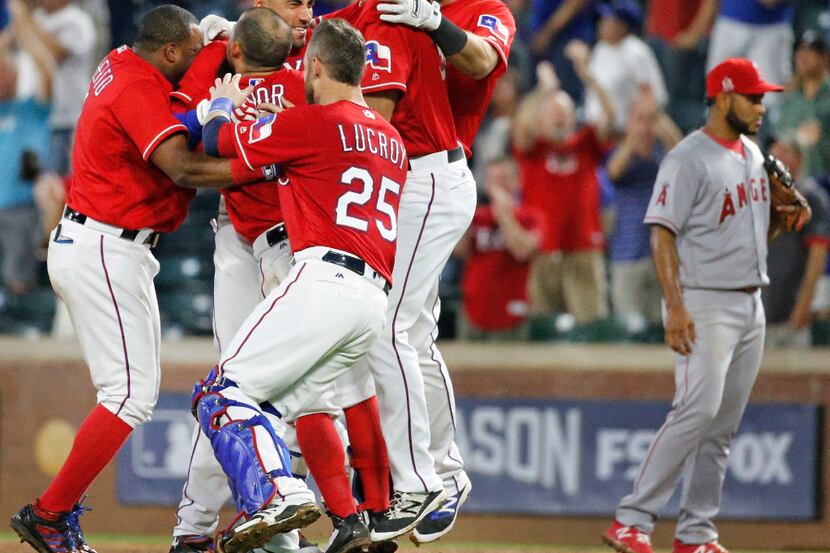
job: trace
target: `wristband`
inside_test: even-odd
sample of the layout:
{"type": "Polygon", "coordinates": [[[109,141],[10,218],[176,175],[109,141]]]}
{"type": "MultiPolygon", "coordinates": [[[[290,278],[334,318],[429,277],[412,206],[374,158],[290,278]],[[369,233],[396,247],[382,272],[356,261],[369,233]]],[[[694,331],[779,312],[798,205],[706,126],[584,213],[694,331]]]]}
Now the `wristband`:
{"type": "Polygon", "coordinates": [[[235,158],[230,161],[232,181],[234,185],[240,185],[264,181],[271,181],[277,179],[279,175],[279,164],[272,164],[256,167],[252,171],[241,159],[235,158]]]}
{"type": "Polygon", "coordinates": [[[231,120],[231,114],[235,108],[234,103],[230,98],[224,97],[219,97],[212,100],[208,112],[208,117],[215,113],[219,113],[225,116],[229,120],[231,120]]]}
{"type": "Polygon", "coordinates": [[[442,17],[439,25],[436,30],[428,32],[433,41],[441,50],[446,57],[452,56],[464,49],[468,40],[467,33],[445,17],[442,17]]]}

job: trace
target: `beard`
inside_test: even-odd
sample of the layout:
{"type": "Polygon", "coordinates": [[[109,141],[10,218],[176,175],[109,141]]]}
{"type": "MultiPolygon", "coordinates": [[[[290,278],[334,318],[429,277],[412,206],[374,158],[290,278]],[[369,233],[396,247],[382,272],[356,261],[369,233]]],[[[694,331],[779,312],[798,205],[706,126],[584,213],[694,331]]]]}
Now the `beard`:
{"type": "Polygon", "coordinates": [[[736,133],[747,135],[753,135],[757,133],[757,131],[753,131],[750,127],[748,123],[739,118],[739,116],[735,113],[734,108],[730,108],[726,115],[726,122],[736,133]]]}

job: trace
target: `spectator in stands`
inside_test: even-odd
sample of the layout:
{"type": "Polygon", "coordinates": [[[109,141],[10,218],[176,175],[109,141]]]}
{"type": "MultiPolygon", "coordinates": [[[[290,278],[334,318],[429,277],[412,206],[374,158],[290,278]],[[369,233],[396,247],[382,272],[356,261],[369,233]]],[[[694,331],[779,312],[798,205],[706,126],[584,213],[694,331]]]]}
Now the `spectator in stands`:
{"type": "Polygon", "coordinates": [[[788,143],[796,142],[804,156],[800,171],[803,177],[820,177],[830,175],[830,77],[827,66],[827,43],[823,36],[812,30],[805,32],[800,39],[796,49],[794,58],[795,66],[794,78],[791,87],[782,97],[777,108],[778,114],[774,130],[775,137],[788,143]]]}
{"type": "Polygon", "coordinates": [[[646,19],[648,42],[656,56],[665,79],[669,99],[666,111],[684,133],[703,125],[705,114],[701,101],[705,96],[705,67],[708,35],[718,8],[718,0],[653,0],[649,3],[646,19]]]}
{"type": "Polygon", "coordinates": [[[96,32],[92,18],[80,8],[65,0],[37,0],[38,7],[33,13],[26,9],[22,10],[20,18],[21,32],[35,37],[46,47],[57,62],[57,67],[53,81],[53,107],[49,120],[51,127],[48,168],[63,176],[69,171],[70,145],[75,125],[83,104],[95,62],[96,32]]]}
{"type": "Polygon", "coordinates": [[[23,0],[8,0],[10,23],[0,39],[0,160],[0,245],[2,260],[2,278],[6,289],[18,295],[31,288],[35,280],[35,237],[37,233],[37,217],[33,199],[33,182],[38,175],[40,162],[45,158],[49,132],[47,123],[54,71],[54,61],[36,36],[26,33],[26,19],[28,12],[23,0]],[[14,56],[11,47],[19,48],[14,56]]]}
{"type": "MultiPolygon", "coordinates": [[[[615,0],[610,4],[603,5],[600,10],[601,17],[598,28],[598,41],[591,53],[589,67],[591,74],[597,79],[598,83],[611,96],[615,115],[613,129],[620,134],[625,130],[627,114],[642,90],[648,89],[661,108],[667,104],[668,96],[662,74],[654,54],[645,42],[636,35],[642,25],[642,10],[635,0],[615,0]]],[[[595,90],[588,90],[585,100],[585,116],[587,121],[596,124],[605,116],[600,99],[595,90]]]]}
{"type": "Polygon", "coordinates": [[[508,156],[488,162],[484,183],[488,203],[477,207],[471,226],[457,247],[456,253],[466,258],[462,280],[463,308],[459,318],[457,338],[469,340],[519,340],[528,338],[528,324],[527,283],[530,259],[537,253],[543,219],[541,213],[529,207],[518,205],[517,198],[520,187],[515,162],[508,156]]]}
{"type": "Polygon", "coordinates": [[[611,284],[611,296],[615,314],[631,328],[642,328],[645,321],[653,325],[661,324],[660,302],[661,291],[651,259],[649,240],[649,229],[643,222],[660,164],[664,156],[682,137],[682,133],[665,113],[660,110],[651,94],[643,93],[631,108],[624,137],[608,158],[606,168],[609,178],[615,187],[616,227],[610,238],[611,284]]]}
{"type": "Polygon", "coordinates": [[[537,68],[538,85],[523,101],[517,112],[513,137],[523,190],[523,206],[539,210],[543,214],[545,231],[540,242],[540,253],[532,262],[529,289],[532,316],[545,316],[567,310],[578,324],[587,324],[608,315],[603,234],[600,216],[600,194],[597,172],[605,153],[603,142],[608,135],[613,119],[613,105],[587,67],[588,50],[578,45],[568,49],[568,54],[587,89],[596,92],[602,103],[604,116],[597,125],[576,126],[573,99],[564,91],[556,88],[556,78],[552,66],[544,61],[537,68]]]}
{"type": "MultiPolygon", "coordinates": [[[[789,81],[791,73],[791,62],[793,38],[791,23],[793,11],[790,0],[721,0],[719,12],[712,30],[707,61],[707,72],[727,58],[742,57],[750,59],[758,65],[760,72],[769,82],[782,83],[789,81]]],[[[764,103],[769,107],[779,100],[780,95],[769,94],[764,96],[764,103]]]]}
{"type": "Polygon", "coordinates": [[[565,46],[572,40],[580,40],[592,45],[595,39],[595,21],[594,0],[531,0],[530,29],[531,34],[530,43],[531,50],[537,61],[545,60],[552,63],[561,81],[561,86],[577,103],[583,100],[583,85],[575,71],[570,60],[564,55],[565,46]]]}
{"type": "Polygon", "coordinates": [[[811,324],[813,320],[812,307],[818,282],[824,271],[830,245],[830,199],[825,191],[812,178],[803,178],[800,174],[802,159],[798,145],[794,143],[777,142],[771,147],[771,151],[789,166],[801,192],[807,197],[813,212],[812,219],[801,231],[782,235],[770,245],[768,260],[769,286],[763,289],[762,297],[767,319],[766,343],[767,347],[793,347],[806,348],[811,346],[811,324]]]}
{"type": "Polygon", "coordinates": [[[476,137],[473,147],[474,154],[473,161],[473,169],[477,183],[484,184],[486,171],[492,161],[503,157],[509,153],[511,140],[510,136],[513,117],[520,96],[520,83],[518,75],[511,70],[499,78],[490,101],[485,119],[476,137]]]}

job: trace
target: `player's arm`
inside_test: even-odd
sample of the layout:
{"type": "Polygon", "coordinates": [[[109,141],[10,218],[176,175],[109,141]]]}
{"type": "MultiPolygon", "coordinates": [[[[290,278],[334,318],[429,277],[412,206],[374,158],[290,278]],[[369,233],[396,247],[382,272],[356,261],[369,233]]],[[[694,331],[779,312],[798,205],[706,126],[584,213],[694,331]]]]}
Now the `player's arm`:
{"type": "Polygon", "coordinates": [[[684,306],[679,276],[679,258],[677,252],[675,234],[668,228],[658,224],[651,224],[650,243],[653,261],[666,305],[667,313],[665,327],[665,338],[667,343],[673,350],[682,355],[687,355],[691,353],[693,345],[696,339],[694,322],[684,306]]]}
{"type": "Polygon", "coordinates": [[[426,0],[385,0],[376,7],[381,14],[380,19],[386,22],[406,25],[426,31],[450,62],[457,68],[466,74],[476,79],[482,79],[491,73],[499,63],[500,57],[494,45],[483,37],[462,29],[441,14],[438,2],[426,0]]]}
{"type": "Polygon", "coordinates": [[[377,112],[388,121],[391,121],[396,105],[402,96],[402,93],[398,90],[385,90],[378,92],[364,95],[364,98],[369,107],[377,112]]]}
{"type": "Polygon", "coordinates": [[[183,134],[179,133],[168,138],[158,145],[148,159],[171,178],[180,187],[199,187],[220,188],[233,185],[234,177],[229,160],[212,158],[202,154],[189,151],[186,140],[183,134]]]}

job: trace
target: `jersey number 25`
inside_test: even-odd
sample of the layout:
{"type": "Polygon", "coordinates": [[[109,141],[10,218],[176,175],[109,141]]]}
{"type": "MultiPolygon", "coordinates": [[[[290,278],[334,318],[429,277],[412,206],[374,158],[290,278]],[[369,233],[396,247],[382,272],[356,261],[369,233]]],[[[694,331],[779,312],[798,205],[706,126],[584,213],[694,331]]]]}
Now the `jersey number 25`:
{"type": "MultiPolygon", "coordinates": [[[[370,202],[373,195],[375,182],[372,176],[365,168],[351,167],[341,175],[341,184],[351,185],[356,181],[362,184],[362,189],[358,191],[346,191],[338,200],[336,210],[336,224],[342,226],[365,232],[368,230],[369,220],[349,214],[350,205],[364,206],[370,202]]],[[[395,208],[387,200],[387,194],[400,195],[401,185],[388,178],[383,176],[380,183],[375,209],[388,217],[389,223],[387,227],[380,219],[373,217],[374,222],[382,238],[391,242],[396,240],[397,234],[397,224],[395,208]]]]}

